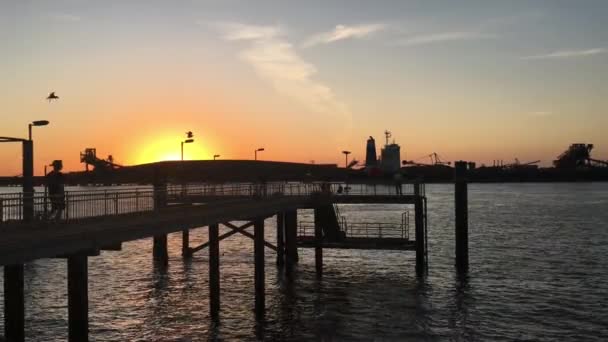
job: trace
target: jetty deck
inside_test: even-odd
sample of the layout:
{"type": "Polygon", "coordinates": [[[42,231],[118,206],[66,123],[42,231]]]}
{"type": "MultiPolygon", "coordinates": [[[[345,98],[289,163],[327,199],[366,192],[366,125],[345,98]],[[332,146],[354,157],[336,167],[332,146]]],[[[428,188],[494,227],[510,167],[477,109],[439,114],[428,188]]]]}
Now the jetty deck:
{"type": "Polygon", "coordinates": [[[420,273],[426,269],[426,200],[423,184],[404,184],[400,188],[385,184],[352,184],[321,182],[266,182],[260,183],[169,185],[157,183],[147,187],[129,186],[65,192],[65,211],[55,220],[47,219],[51,200],[43,193],[34,193],[33,197],[18,193],[0,195],[0,263],[5,269],[5,336],[13,341],[24,341],[24,304],[23,263],[40,258],[66,258],[68,266],[68,291],[69,341],[86,341],[88,337],[88,279],[87,258],[99,255],[102,250],[119,250],[124,242],[145,238],[153,238],[153,257],[160,266],[168,263],[167,234],[181,231],[183,238],[182,253],[185,258],[205,248],[209,248],[210,308],[212,319],[219,319],[219,242],[235,234],[243,234],[254,241],[255,289],[255,311],[258,316],[264,314],[264,249],[269,248],[277,253],[277,265],[290,272],[299,259],[297,248],[314,248],[317,274],[322,276],[323,248],[412,250],[416,252],[416,271],[420,273]],[[415,239],[411,239],[409,231],[409,215],[403,214],[401,223],[363,222],[348,222],[339,214],[338,203],[358,204],[393,203],[415,206],[415,239]],[[198,246],[190,246],[189,230],[207,226],[209,240],[198,246]],[[264,219],[277,215],[276,241],[267,241],[264,231],[264,219]],[[302,209],[313,209],[315,222],[298,222],[297,212],[302,209]],[[229,228],[229,232],[219,235],[219,224],[229,228]]]}

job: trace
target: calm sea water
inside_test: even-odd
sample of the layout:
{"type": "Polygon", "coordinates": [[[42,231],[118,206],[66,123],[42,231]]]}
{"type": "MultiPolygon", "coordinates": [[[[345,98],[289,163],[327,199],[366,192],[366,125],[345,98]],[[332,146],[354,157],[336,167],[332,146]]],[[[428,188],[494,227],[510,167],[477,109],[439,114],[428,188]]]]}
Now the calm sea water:
{"type": "MultiPolygon", "coordinates": [[[[301,260],[292,282],[276,271],[274,255],[267,250],[267,313],[265,322],[255,322],[254,311],[252,240],[235,236],[221,242],[221,325],[210,324],[208,312],[208,257],[205,249],[186,262],[180,256],[181,234],[170,235],[170,261],[167,270],[156,268],[151,259],[151,239],[125,243],[121,252],[107,252],[89,259],[90,335],[93,341],[198,341],[216,338],[230,340],[265,340],[489,341],[608,341],[608,183],[586,183],[582,184],[470,184],[470,273],[466,279],[459,279],[454,272],[453,193],[450,185],[427,185],[429,221],[430,274],[422,280],[414,276],[414,252],[325,250],[325,271],[322,280],[315,278],[313,250],[300,250],[301,260]]],[[[59,341],[67,339],[66,263],[62,260],[39,260],[26,265],[27,337],[28,341],[59,341]]],[[[404,205],[344,206],[340,210],[351,221],[363,220],[400,223],[404,205]]],[[[191,232],[191,245],[206,241],[207,229],[201,228],[191,232]]],[[[273,240],[275,221],[266,220],[268,240],[273,240]]],[[[310,213],[302,212],[299,219],[310,220],[310,213]]]]}

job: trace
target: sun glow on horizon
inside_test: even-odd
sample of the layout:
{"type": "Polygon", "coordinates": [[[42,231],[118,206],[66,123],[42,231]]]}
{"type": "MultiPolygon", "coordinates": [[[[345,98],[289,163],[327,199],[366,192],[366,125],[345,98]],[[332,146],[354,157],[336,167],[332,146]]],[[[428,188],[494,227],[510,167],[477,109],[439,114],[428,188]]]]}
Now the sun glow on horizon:
{"type": "MultiPolygon", "coordinates": [[[[139,144],[137,148],[131,151],[129,160],[134,164],[142,164],[162,161],[181,160],[181,140],[174,137],[176,136],[164,136],[162,137],[154,137],[147,139],[145,143],[139,144]]],[[[212,158],[203,144],[205,142],[197,140],[195,136],[194,142],[184,144],[184,160],[195,160],[208,159],[212,158]]]]}

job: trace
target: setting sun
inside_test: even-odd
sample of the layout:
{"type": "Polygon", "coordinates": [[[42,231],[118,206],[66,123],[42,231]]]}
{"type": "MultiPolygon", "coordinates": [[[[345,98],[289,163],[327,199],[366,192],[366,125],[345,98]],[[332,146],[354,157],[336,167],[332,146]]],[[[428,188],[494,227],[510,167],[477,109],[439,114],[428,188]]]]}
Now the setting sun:
{"type": "MultiPolygon", "coordinates": [[[[137,144],[138,148],[130,152],[131,157],[129,159],[135,164],[139,164],[171,160],[181,160],[181,140],[173,136],[149,137],[145,142],[137,144]]],[[[194,138],[193,143],[185,143],[183,147],[184,160],[193,160],[210,159],[210,155],[203,145],[205,143],[194,138]]]]}

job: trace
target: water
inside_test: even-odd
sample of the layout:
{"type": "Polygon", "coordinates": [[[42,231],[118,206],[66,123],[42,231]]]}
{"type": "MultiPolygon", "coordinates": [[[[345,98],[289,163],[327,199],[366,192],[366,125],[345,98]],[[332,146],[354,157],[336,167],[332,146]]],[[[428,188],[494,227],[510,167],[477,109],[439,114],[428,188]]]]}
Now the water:
{"type": "MultiPolygon", "coordinates": [[[[181,259],[181,234],[169,236],[170,258],[168,270],[160,270],[152,264],[150,239],[126,243],[120,252],[103,252],[101,256],[89,258],[90,336],[93,341],[195,341],[215,338],[231,340],[296,340],[507,341],[519,340],[542,341],[605,341],[608,334],[608,183],[580,184],[470,184],[470,273],[467,279],[458,279],[453,268],[453,193],[450,185],[428,185],[430,269],[428,277],[420,281],[414,275],[414,252],[324,250],[325,276],[319,281],[315,278],[313,250],[300,250],[301,260],[292,283],[277,273],[272,252],[267,250],[267,313],[265,322],[257,324],[254,318],[253,267],[252,240],[235,236],[221,242],[221,326],[212,326],[208,313],[208,285],[207,250],[198,252],[190,262],[181,259]]],[[[66,265],[65,260],[40,260],[26,265],[27,337],[29,341],[67,340],[66,265]]],[[[351,220],[358,219],[400,222],[403,205],[345,206],[340,211],[351,220]]],[[[191,245],[206,241],[206,229],[196,229],[191,234],[191,245]]],[[[268,239],[272,240],[274,219],[266,221],[268,239]]],[[[311,219],[308,213],[302,213],[300,219],[311,219]]]]}

